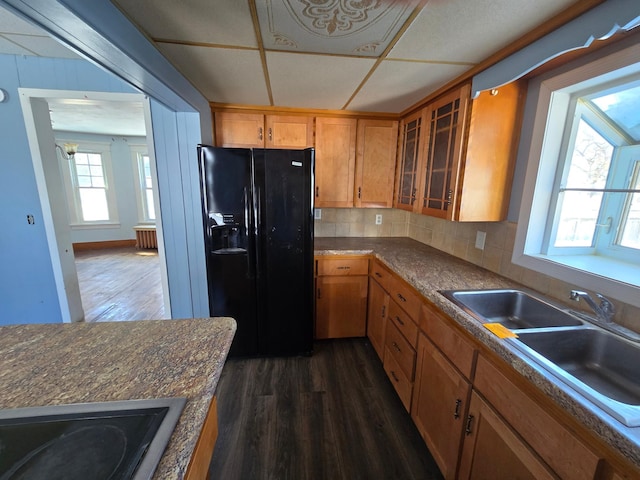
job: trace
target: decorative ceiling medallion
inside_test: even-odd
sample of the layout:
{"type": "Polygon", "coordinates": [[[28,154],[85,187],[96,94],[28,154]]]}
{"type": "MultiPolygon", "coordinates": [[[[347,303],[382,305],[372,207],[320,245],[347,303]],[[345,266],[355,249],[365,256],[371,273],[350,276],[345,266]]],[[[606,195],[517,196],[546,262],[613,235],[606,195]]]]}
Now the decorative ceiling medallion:
{"type": "Polygon", "coordinates": [[[366,44],[354,49],[354,53],[374,53],[377,49],[377,47],[381,44],[377,43],[368,43],[370,44],[366,44]]]}
{"type": "Polygon", "coordinates": [[[361,57],[375,57],[383,52],[415,8],[420,0],[254,0],[264,47],[266,50],[292,51],[341,55],[353,55],[361,57]]]}
{"type": "Polygon", "coordinates": [[[280,33],[274,33],[272,34],[273,40],[275,45],[279,46],[283,46],[290,47],[296,49],[298,47],[296,43],[286,36],[280,33]]]}
{"type": "Polygon", "coordinates": [[[306,30],[314,34],[334,38],[338,36],[350,35],[366,29],[376,22],[393,8],[395,1],[383,2],[379,0],[283,0],[294,19],[306,30]],[[299,8],[300,3],[303,7],[301,12],[299,8]]]}

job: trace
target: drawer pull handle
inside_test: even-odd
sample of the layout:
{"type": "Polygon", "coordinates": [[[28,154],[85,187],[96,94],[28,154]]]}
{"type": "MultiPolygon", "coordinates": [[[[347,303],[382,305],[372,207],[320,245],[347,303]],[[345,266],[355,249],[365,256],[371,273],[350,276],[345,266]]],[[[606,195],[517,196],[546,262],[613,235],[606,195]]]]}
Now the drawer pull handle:
{"type": "Polygon", "coordinates": [[[397,321],[400,325],[404,326],[405,324],[401,319],[400,317],[396,315],[396,317],[395,317],[397,321]]]}
{"type": "Polygon", "coordinates": [[[259,140],[263,140],[263,130],[261,126],[258,131],[258,138],[259,140]]]}
{"type": "Polygon", "coordinates": [[[396,382],[399,382],[399,378],[397,376],[394,371],[391,371],[390,373],[393,378],[396,382]]]}
{"type": "Polygon", "coordinates": [[[392,346],[400,353],[401,353],[401,349],[400,348],[396,342],[392,342],[392,346]]]}
{"type": "Polygon", "coordinates": [[[460,399],[456,399],[456,403],[455,407],[454,416],[453,414],[454,419],[458,419],[460,416],[460,409],[462,402],[462,400],[460,399]]]}
{"type": "Polygon", "coordinates": [[[375,274],[378,278],[382,278],[382,275],[378,272],[376,270],[375,274]]]}
{"type": "Polygon", "coordinates": [[[272,128],[269,128],[268,131],[268,137],[269,141],[272,141],[273,139],[273,135],[272,128]]]}
{"type": "Polygon", "coordinates": [[[407,301],[405,297],[404,297],[399,293],[398,292],[397,296],[402,302],[406,302],[407,301]]]}
{"type": "Polygon", "coordinates": [[[321,290],[319,287],[317,290],[317,299],[321,299],[321,290]]]}
{"type": "Polygon", "coordinates": [[[471,428],[474,417],[473,415],[469,415],[467,419],[465,433],[467,436],[472,434],[472,432],[471,428]]]}
{"type": "Polygon", "coordinates": [[[349,270],[350,268],[350,266],[338,266],[337,269],[340,270],[349,270]]]}
{"type": "Polygon", "coordinates": [[[382,308],[382,318],[384,318],[386,314],[386,305],[383,305],[382,308]]]}
{"type": "Polygon", "coordinates": [[[319,197],[319,186],[316,186],[315,191],[315,196],[318,197],[319,197]]]}

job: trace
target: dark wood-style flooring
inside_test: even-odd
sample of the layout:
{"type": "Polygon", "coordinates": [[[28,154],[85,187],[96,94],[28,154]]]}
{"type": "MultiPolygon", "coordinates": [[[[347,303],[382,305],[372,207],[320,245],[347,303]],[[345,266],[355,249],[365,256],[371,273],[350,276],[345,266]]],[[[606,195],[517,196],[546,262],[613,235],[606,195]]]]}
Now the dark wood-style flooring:
{"type": "Polygon", "coordinates": [[[368,480],[441,479],[441,475],[423,441],[387,378],[380,361],[367,339],[346,339],[317,342],[312,357],[229,359],[224,368],[217,390],[218,404],[219,434],[210,469],[211,480],[255,480],[262,479],[285,480],[359,479],[368,480]]]}
{"type": "Polygon", "coordinates": [[[121,321],[166,318],[161,284],[159,256],[156,250],[138,250],[133,247],[78,251],[74,254],[81,296],[86,322],[111,321],[121,321]]]}

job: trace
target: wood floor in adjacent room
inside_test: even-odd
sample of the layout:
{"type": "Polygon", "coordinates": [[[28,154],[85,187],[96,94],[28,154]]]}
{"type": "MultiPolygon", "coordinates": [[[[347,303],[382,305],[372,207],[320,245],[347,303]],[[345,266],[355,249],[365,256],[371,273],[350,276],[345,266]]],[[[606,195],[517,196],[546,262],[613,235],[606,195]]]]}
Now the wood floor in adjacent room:
{"type": "Polygon", "coordinates": [[[317,342],[312,357],[229,359],[224,368],[217,390],[219,433],[210,469],[211,480],[257,480],[262,479],[285,480],[359,479],[368,480],[441,479],[440,472],[388,379],[374,350],[367,339],[347,339],[317,342]]]}
{"type": "Polygon", "coordinates": [[[160,261],[156,250],[139,250],[133,247],[78,251],[74,254],[81,296],[86,322],[109,321],[120,321],[167,318],[165,314],[160,272],[160,261]]]}

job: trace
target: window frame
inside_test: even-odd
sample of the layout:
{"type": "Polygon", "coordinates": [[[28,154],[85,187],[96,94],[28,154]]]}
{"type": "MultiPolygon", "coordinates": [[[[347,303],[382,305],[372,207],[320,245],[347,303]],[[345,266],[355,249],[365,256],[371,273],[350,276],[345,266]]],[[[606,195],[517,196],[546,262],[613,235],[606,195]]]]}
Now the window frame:
{"type": "Polygon", "coordinates": [[[525,126],[529,118],[530,132],[521,145],[521,155],[527,156],[522,196],[512,259],[512,263],[575,285],[581,288],[596,291],[636,306],[640,307],[640,279],[638,275],[638,266],[621,260],[586,255],[558,256],[545,254],[543,248],[548,228],[548,214],[555,205],[551,203],[553,198],[553,189],[568,119],[567,115],[572,93],[609,80],[640,71],[640,45],[636,44],[571,69],[562,68],[530,82],[529,98],[525,115],[525,126]],[[546,133],[547,121],[560,122],[562,126],[553,131],[546,133]]]}
{"type": "Polygon", "coordinates": [[[105,142],[85,141],[80,141],[76,139],[55,139],[60,143],[79,143],[78,153],[99,154],[102,160],[102,167],[104,176],[107,205],[109,216],[109,220],[86,221],[83,219],[81,202],[78,184],[75,171],[71,164],[71,160],[58,155],[59,162],[63,175],[65,189],[68,207],[70,225],[72,229],[97,228],[105,226],[119,226],[117,200],[114,185],[114,177],[112,167],[111,150],[110,152],[111,145],[105,142]]]}
{"type": "Polygon", "coordinates": [[[154,162],[152,157],[146,144],[130,145],[130,149],[135,175],[135,186],[138,214],[138,219],[139,223],[144,224],[155,225],[158,220],[158,211],[155,199],[157,187],[155,183],[154,166],[154,162]],[[145,195],[147,188],[145,183],[144,170],[142,163],[142,156],[148,156],[150,164],[150,172],[152,185],[151,187],[153,206],[156,219],[151,219],[148,214],[147,198],[145,195]]]}

